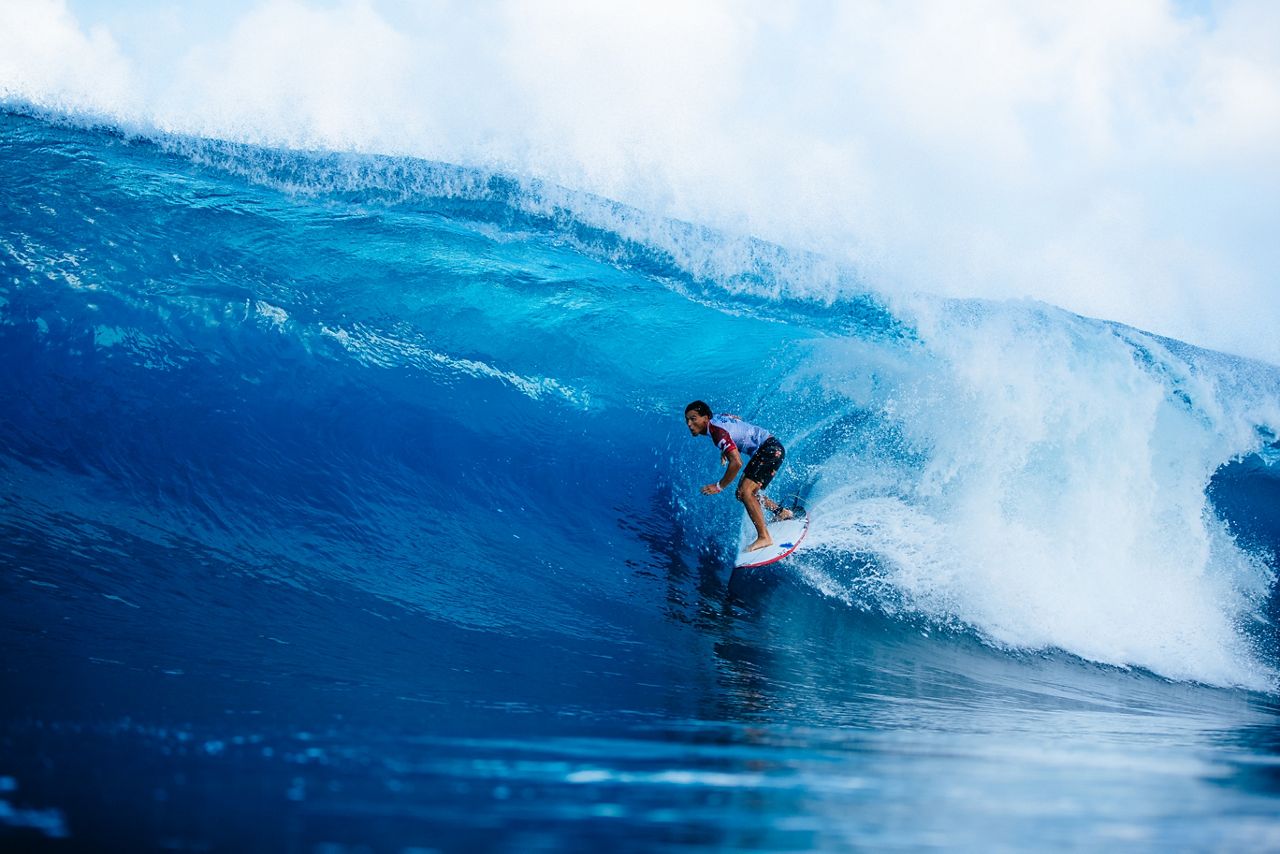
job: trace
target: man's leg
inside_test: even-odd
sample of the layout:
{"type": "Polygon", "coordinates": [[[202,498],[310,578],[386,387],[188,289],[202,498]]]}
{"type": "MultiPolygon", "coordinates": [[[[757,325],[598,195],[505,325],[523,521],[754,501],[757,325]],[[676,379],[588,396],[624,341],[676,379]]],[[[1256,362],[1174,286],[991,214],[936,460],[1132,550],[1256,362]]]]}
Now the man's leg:
{"type": "Polygon", "coordinates": [[[762,508],[757,494],[761,487],[760,483],[744,476],[740,479],[737,491],[737,497],[743,504],[757,532],[757,539],[746,550],[753,551],[772,545],[772,541],[765,522],[762,508]]]}
{"type": "MultiPolygon", "coordinates": [[[[744,473],[743,482],[753,484],[752,495],[770,512],[774,514],[777,521],[793,518],[793,513],[774,502],[763,494],[763,490],[776,474],[783,463],[785,452],[780,442],[774,436],[765,441],[751,458],[744,473]]],[[[770,540],[765,528],[764,539],[770,540]]],[[[762,526],[757,522],[757,529],[762,526]]],[[[750,505],[748,511],[750,515],[750,505]]]]}
{"type": "Polygon", "coordinates": [[[770,499],[761,492],[759,498],[765,509],[775,514],[777,520],[784,520],[793,518],[793,513],[788,509],[783,507],[770,499]]]}

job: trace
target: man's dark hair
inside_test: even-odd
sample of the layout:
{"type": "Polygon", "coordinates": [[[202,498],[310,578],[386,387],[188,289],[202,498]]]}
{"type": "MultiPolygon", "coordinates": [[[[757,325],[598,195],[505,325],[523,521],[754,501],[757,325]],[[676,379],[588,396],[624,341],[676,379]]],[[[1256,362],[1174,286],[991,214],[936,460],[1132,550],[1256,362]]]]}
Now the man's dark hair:
{"type": "Polygon", "coordinates": [[[712,412],[708,404],[700,400],[696,400],[686,405],[684,412],[686,413],[693,411],[702,416],[711,418],[712,412]]]}

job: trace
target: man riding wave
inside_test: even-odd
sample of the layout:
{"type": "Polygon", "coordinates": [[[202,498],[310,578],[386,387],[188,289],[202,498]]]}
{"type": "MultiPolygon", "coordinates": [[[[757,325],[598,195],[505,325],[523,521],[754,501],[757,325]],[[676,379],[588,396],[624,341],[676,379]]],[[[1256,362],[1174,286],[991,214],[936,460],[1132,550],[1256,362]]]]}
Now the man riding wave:
{"type": "Polygon", "coordinates": [[[763,495],[762,491],[771,481],[783,463],[785,451],[780,441],[765,429],[744,421],[736,415],[722,414],[713,416],[710,407],[698,399],[685,407],[685,421],[692,436],[709,435],[721,452],[721,461],[728,466],[727,472],[719,481],[703,486],[700,492],[707,495],[717,494],[729,486],[743,467],[741,456],[745,454],[750,458],[736,491],[736,496],[743,504],[757,532],[757,539],[747,547],[747,551],[754,551],[773,545],[764,519],[762,505],[780,519],[792,518],[792,513],[763,495]]]}

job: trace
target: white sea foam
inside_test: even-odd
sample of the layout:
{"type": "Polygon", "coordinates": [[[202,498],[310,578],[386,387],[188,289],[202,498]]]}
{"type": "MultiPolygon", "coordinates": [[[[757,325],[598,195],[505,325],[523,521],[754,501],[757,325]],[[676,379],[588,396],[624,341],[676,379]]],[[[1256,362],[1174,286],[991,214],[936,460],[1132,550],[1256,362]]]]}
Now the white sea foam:
{"type": "Polygon", "coordinates": [[[551,377],[527,376],[495,367],[482,361],[452,356],[432,350],[415,341],[400,339],[357,323],[352,329],[323,326],[320,334],[339,343],[343,348],[365,364],[389,368],[397,368],[409,365],[430,371],[440,369],[471,377],[496,380],[513,388],[533,400],[550,397],[562,400],[576,408],[586,410],[591,409],[591,397],[588,392],[568,386],[551,377]]]}
{"type": "Polygon", "coordinates": [[[823,472],[813,512],[822,518],[809,546],[855,563],[868,557],[870,568],[849,578],[819,575],[812,583],[832,595],[908,608],[940,621],[973,627],[994,643],[1020,648],[1059,648],[1105,664],[1145,667],[1168,677],[1259,688],[1274,687],[1275,674],[1258,661],[1247,633],[1274,579],[1271,570],[1237,545],[1210,507],[1205,489],[1218,466],[1262,444],[1256,426],[1280,424],[1280,384],[1276,373],[1247,393],[1236,387],[1230,366],[1250,372],[1248,363],[1177,357],[1154,338],[1032,304],[965,306],[920,303],[914,314],[925,343],[917,377],[875,392],[859,377],[860,369],[835,357],[822,370],[832,391],[897,423],[918,455],[906,459],[867,459],[863,447],[836,454],[823,472]]]}
{"type": "Polygon", "coordinates": [[[253,307],[257,316],[264,318],[273,326],[278,330],[282,330],[289,317],[288,312],[284,309],[261,300],[253,301],[253,307]]]}
{"type": "MultiPolygon", "coordinates": [[[[831,3],[796,8],[760,2],[648,3],[632,7],[586,3],[341,2],[321,5],[289,0],[150,9],[146,4],[13,0],[0,6],[0,97],[75,112],[89,112],[142,128],[275,146],[407,155],[510,172],[628,203],[660,219],[671,217],[756,236],[856,266],[876,289],[1004,298],[1024,295],[1210,346],[1280,361],[1280,298],[1272,284],[1280,253],[1272,234],[1280,213],[1280,6],[1260,0],[1225,3],[1027,4],[994,0],[977,4],[831,3]]],[[[823,299],[837,295],[848,280],[828,279],[794,288],[823,299]]],[[[687,263],[724,250],[707,243],[695,246],[687,263]]]]}

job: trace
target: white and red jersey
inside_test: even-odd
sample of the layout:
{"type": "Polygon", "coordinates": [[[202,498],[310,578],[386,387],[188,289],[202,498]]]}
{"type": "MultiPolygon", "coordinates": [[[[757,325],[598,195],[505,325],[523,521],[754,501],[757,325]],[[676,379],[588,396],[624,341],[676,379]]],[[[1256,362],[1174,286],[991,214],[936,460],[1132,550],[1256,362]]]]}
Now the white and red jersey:
{"type": "Polygon", "coordinates": [[[723,453],[736,448],[742,455],[751,456],[772,434],[760,427],[746,422],[734,415],[720,414],[712,417],[708,426],[708,433],[715,444],[723,453]]]}

